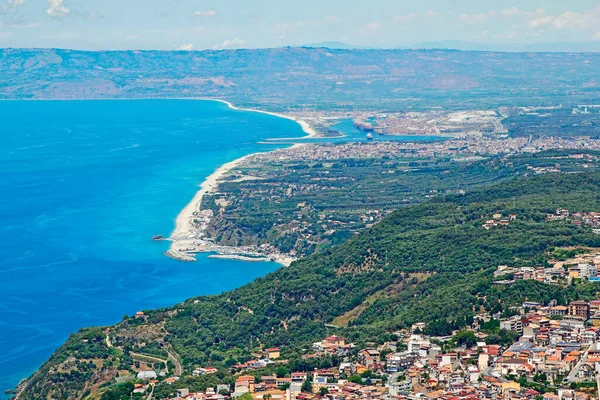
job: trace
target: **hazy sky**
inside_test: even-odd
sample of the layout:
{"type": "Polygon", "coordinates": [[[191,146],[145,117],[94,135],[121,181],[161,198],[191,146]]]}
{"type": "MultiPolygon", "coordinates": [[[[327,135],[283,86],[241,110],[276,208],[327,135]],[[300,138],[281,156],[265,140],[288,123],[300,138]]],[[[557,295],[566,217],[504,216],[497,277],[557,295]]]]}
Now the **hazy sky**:
{"type": "Polygon", "coordinates": [[[312,0],[0,0],[0,47],[52,47],[90,49],[192,49],[255,47],[274,47],[330,41],[340,41],[357,45],[377,47],[400,47],[431,41],[456,40],[496,44],[576,41],[581,42],[600,41],[600,0],[312,0]]]}

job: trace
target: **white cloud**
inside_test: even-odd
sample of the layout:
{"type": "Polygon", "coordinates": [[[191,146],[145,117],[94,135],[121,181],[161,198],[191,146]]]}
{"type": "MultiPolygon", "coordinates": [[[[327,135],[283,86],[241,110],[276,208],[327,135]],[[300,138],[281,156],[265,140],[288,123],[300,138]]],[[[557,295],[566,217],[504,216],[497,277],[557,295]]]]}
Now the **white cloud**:
{"type": "Polygon", "coordinates": [[[67,7],[63,4],[64,0],[48,0],[49,6],[49,7],[46,11],[46,12],[50,17],[57,18],[61,18],[67,15],[70,11],[67,7]]]}
{"type": "Polygon", "coordinates": [[[186,51],[192,51],[194,49],[194,45],[190,43],[188,44],[183,44],[179,46],[179,50],[186,51]]]}
{"type": "Polygon", "coordinates": [[[394,21],[399,22],[404,22],[415,19],[419,17],[419,14],[414,12],[412,13],[410,13],[402,15],[396,15],[398,16],[394,17],[394,21]]]}
{"type": "Polygon", "coordinates": [[[211,9],[203,11],[201,11],[199,10],[194,12],[192,15],[196,17],[213,17],[217,15],[217,13],[215,10],[211,9]]]}
{"type": "Polygon", "coordinates": [[[522,15],[522,11],[520,10],[516,7],[510,7],[512,8],[502,10],[502,15],[507,17],[519,15],[522,15]]]}
{"type": "Polygon", "coordinates": [[[382,25],[377,21],[375,20],[366,24],[364,27],[367,31],[374,32],[375,32],[381,29],[382,25]]]}
{"type": "Polygon", "coordinates": [[[513,7],[506,9],[502,10],[502,15],[506,17],[525,16],[542,16],[546,13],[544,9],[539,8],[532,12],[520,10],[519,8],[513,6],[513,7]]]}
{"type": "Polygon", "coordinates": [[[466,23],[472,24],[479,23],[483,23],[487,21],[490,17],[494,17],[497,13],[493,10],[491,10],[486,13],[474,14],[472,14],[464,13],[460,15],[461,20],[466,23]]]}
{"type": "Polygon", "coordinates": [[[595,33],[592,38],[593,40],[600,41],[600,31],[599,31],[595,33]]]}
{"type": "Polygon", "coordinates": [[[597,22],[600,17],[600,6],[598,9],[585,12],[584,13],[567,11],[557,16],[540,16],[536,14],[536,18],[531,19],[529,22],[529,27],[535,29],[544,29],[548,28],[555,29],[585,29],[597,27],[597,22]]]}
{"type": "Polygon", "coordinates": [[[241,48],[245,46],[246,41],[238,38],[234,38],[232,39],[224,40],[222,43],[214,45],[210,48],[214,50],[231,49],[241,48]]]}
{"type": "Polygon", "coordinates": [[[436,13],[435,12],[431,10],[427,10],[424,14],[424,16],[428,17],[432,17],[436,15],[436,13]]]}
{"type": "Polygon", "coordinates": [[[566,12],[554,19],[553,25],[555,28],[560,29],[567,27],[583,27],[586,23],[587,17],[583,15],[578,12],[566,12]]]}
{"type": "Polygon", "coordinates": [[[15,8],[25,4],[26,2],[26,0],[7,0],[7,6],[15,8]]]}
{"type": "Polygon", "coordinates": [[[540,17],[532,19],[529,23],[530,28],[543,28],[553,24],[553,22],[555,17],[551,16],[546,16],[544,17],[540,17]]]}

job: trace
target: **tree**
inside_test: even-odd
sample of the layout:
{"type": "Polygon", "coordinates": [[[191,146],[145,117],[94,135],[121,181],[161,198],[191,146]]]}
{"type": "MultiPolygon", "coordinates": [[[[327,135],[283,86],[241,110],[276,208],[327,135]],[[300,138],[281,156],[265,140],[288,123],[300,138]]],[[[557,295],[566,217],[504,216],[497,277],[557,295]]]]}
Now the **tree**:
{"type": "Polygon", "coordinates": [[[329,394],[329,390],[325,387],[321,387],[319,390],[319,394],[322,396],[326,396],[324,395],[329,394]]]}
{"type": "Polygon", "coordinates": [[[238,397],[238,400],[254,400],[251,394],[249,393],[245,393],[238,397]]]}
{"type": "Polygon", "coordinates": [[[126,383],[118,384],[102,394],[101,400],[119,400],[130,397],[134,389],[133,383],[129,382],[126,383]]]}
{"type": "Polygon", "coordinates": [[[455,338],[457,346],[461,346],[463,345],[467,347],[467,348],[471,348],[477,344],[477,341],[475,336],[473,332],[467,331],[461,331],[456,334],[455,338]]]}
{"type": "Polygon", "coordinates": [[[307,381],[304,381],[301,387],[302,392],[312,393],[312,384],[309,380],[305,380],[307,381]]]}

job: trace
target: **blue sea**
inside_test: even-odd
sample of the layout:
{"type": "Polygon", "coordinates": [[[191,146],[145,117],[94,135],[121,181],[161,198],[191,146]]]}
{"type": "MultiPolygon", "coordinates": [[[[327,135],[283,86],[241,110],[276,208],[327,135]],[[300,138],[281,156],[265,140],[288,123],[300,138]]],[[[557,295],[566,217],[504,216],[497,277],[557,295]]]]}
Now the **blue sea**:
{"type": "Polygon", "coordinates": [[[218,293],[237,287],[277,268],[278,264],[215,260],[200,256],[197,263],[181,263],[162,256],[169,243],[150,241],[154,234],[170,235],[178,212],[192,199],[203,179],[224,163],[254,152],[271,150],[278,146],[256,144],[267,138],[305,136],[300,127],[293,121],[258,113],[231,110],[224,103],[205,101],[144,100],[136,101],[0,101],[0,199],[0,390],[11,388],[41,365],[66,338],[81,327],[117,323],[123,315],[145,309],[171,305],[193,296],[218,293]]]}
{"type": "MultiPolygon", "coordinates": [[[[0,110],[0,295],[0,390],[9,389],[36,370],[69,335],[82,327],[115,324],[125,315],[144,309],[168,306],[194,296],[219,293],[236,288],[279,267],[273,263],[248,263],[230,260],[216,260],[199,255],[197,263],[181,263],[162,256],[169,243],[150,241],[153,235],[170,235],[178,212],[192,199],[203,180],[222,164],[251,153],[289,146],[289,142],[258,144],[264,140],[305,136],[299,125],[292,121],[260,113],[233,110],[221,102],[184,100],[127,100],[123,101],[0,101],[0,110]]],[[[351,120],[337,127],[347,135],[345,140],[364,140],[364,135],[352,129],[351,120]]]]}

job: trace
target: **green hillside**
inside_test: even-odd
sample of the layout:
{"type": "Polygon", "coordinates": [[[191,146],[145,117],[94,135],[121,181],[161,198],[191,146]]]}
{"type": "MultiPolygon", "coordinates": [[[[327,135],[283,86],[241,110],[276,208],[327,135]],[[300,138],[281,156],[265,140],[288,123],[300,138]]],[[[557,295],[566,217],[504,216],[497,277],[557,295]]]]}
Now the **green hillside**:
{"type": "MultiPolygon", "coordinates": [[[[509,312],[508,307],[526,300],[547,301],[554,298],[563,303],[576,298],[589,299],[597,296],[598,287],[591,283],[570,286],[548,285],[532,281],[519,282],[505,290],[492,285],[492,273],[498,265],[525,266],[545,265],[555,247],[583,246],[600,248],[600,235],[594,234],[590,227],[573,225],[567,222],[548,222],[545,217],[559,208],[582,212],[600,211],[600,173],[547,175],[508,181],[459,195],[439,197],[423,204],[402,208],[379,223],[343,244],[297,262],[231,292],[192,299],[171,308],[146,312],[144,317],[127,317],[110,331],[110,349],[104,331],[98,328],[85,329],[72,336],[26,384],[20,399],[75,398],[95,390],[104,382],[114,382],[117,371],[130,370],[135,361],[130,353],[141,353],[167,359],[169,353],[181,360],[185,371],[200,366],[217,366],[222,380],[231,375],[230,366],[253,358],[261,348],[273,346],[282,347],[282,356],[290,360],[289,368],[310,369],[314,362],[333,363],[337,360],[308,361],[299,357],[311,343],[335,331],[358,343],[366,341],[383,342],[396,330],[418,322],[427,322],[426,331],[433,335],[444,335],[471,322],[478,311],[509,312]],[[517,216],[508,225],[484,229],[481,225],[495,213],[517,216]]],[[[187,387],[202,386],[210,376],[185,383],[187,387]]],[[[492,336],[491,341],[503,339],[492,336]]]]}

